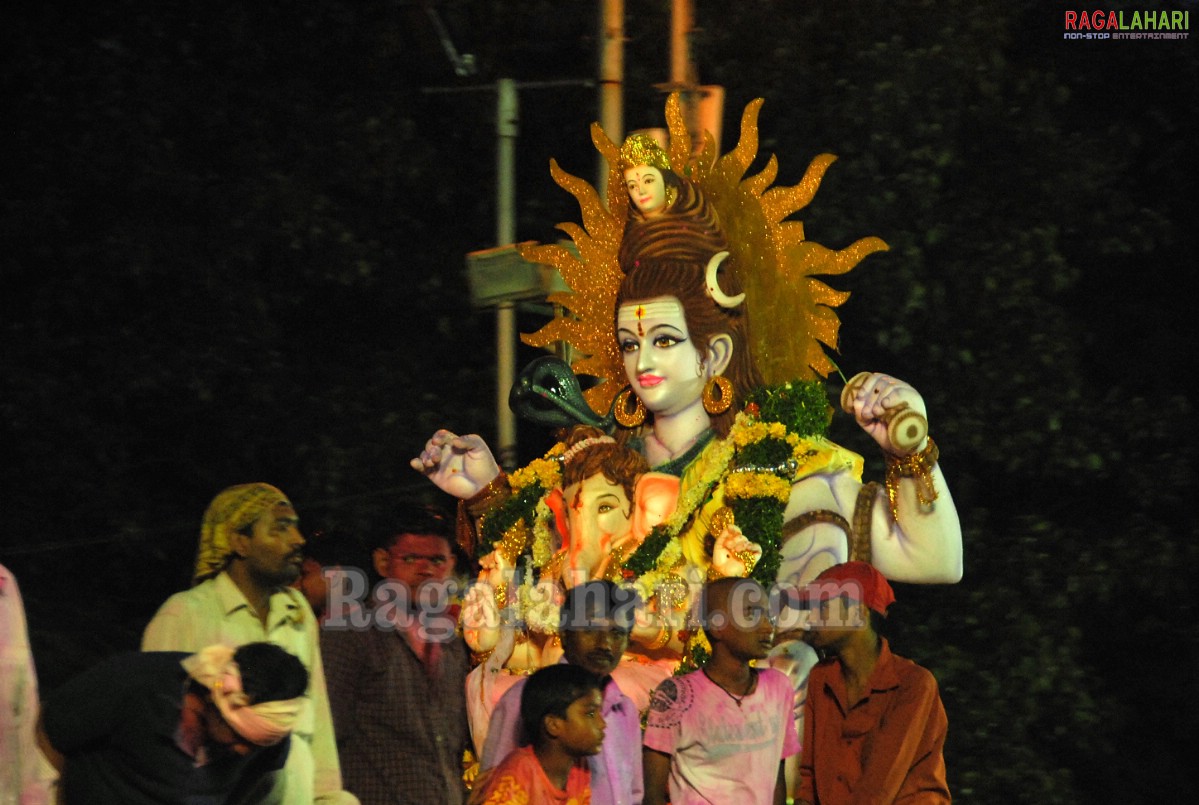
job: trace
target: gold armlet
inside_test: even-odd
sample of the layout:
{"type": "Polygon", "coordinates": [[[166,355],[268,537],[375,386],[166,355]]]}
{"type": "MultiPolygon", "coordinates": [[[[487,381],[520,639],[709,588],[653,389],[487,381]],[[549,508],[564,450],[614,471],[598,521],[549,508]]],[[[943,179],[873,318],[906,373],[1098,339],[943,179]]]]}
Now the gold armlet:
{"type": "Polygon", "coordinates": [[[464,501],[464,508],[469,515],[476,519],[496,508],[511,496],[511,491],[506,473],[502,472],[472,496],[464,501]]]}
{"type": "Polygon", "coordinates": [[[888,454],[886,458],[886,489],[893,518],[898,518],[897,508],[898,486],[902,477],[915,479],[918,502],[923,506],[931,506],[937,497],[932,476],[932,472],[939,458],[939,450],[930,435],[926,448],[919,453],[898,457],[888,454]]]}
{"type": "Polygon", "coordinates": [[[883,485],[877,482],[873,481],[863,485],[859,492],[854,511],[852,527],[847,533],[850,538],[850,560],[870,563],[872,559],[871,522],[873,509],[878,493],[883,485]]]}

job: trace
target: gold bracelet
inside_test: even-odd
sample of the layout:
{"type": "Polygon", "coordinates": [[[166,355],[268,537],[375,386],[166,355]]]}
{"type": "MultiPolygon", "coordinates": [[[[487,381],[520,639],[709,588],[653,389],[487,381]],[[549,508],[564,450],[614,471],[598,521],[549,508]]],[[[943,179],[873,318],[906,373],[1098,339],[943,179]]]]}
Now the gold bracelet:
{"type": "Polygon", "coordinates": [[[666,626],[663,626],[655,637],[654,641],[647,645],[647,650],[656,650],[661,648],[669,643],[671,635],[666,626]]]}
{"type": "Polygon", "coordinates": [[[469,498],[463,501],[464,507],[467,512],[472,518],[477,519],[498,507],[510,497],[512,493],[508,483],[508,476],[502,471],[495,478],[469,498]]]}
{"type": "Polygon", "coordinates": [[[919,503],[924,506],[931,506],[938,496],[933,482],[932,472],[939,458],[939,450],[930,435],[925,449],[918,453],[900,457],[887,454],[886,483],[887,494],[893,518],[898,519],[897,503],[899,481],[903,478],[913,478],[916,482],[916,490],[919,503]]]}
{"type": "Polygon", "coordinates": [[[529,544],[531,536],[524,520],[519,520],[505,532],[495,549],[507,560],[509,565],[515,566],[519,558],[529,544]]]}
{"type": "Polygon", "coordinates": [[[744,566],[747,577],[756,565],[761,555],[751,550],[735,551],[734,553],[744,566]]]}

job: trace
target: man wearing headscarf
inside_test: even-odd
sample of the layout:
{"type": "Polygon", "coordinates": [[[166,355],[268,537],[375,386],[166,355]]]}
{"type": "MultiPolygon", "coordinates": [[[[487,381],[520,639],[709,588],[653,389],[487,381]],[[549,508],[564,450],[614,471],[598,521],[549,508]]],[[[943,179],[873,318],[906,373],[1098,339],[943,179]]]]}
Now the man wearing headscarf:
{"type": "Polygon", "coordinates": [[[283,767],[288,753],[288,737],[303,707],[308,675],[300,660],[270,643],[254,643],[236,650],[217,644],[190,656],[182,652],[123,653],[104,661],[56,690],[45,702],[39,737],[63,775],[61,794],[64,805],[185,805],[277,803],[277,794],[266,784],[272,772],[283,767]]]}
{"type": "Polygon", "coordinates": [[[263,482],[229,487],[216,496],[204,514],[192,588],[168,598],[147,627],[142,642],[143,651],[195,651],[212,644],[236,646],[259,641],[274,643],[300,658],[310,674],[305,706],[293,730],[285,778],[285,805],[355,803],[357,799],[343,790],[319,643],[319,630],[315,616],[302,594],[289,586],[301,575],[303,541],[294,507],[280,490],[263,482]]]}

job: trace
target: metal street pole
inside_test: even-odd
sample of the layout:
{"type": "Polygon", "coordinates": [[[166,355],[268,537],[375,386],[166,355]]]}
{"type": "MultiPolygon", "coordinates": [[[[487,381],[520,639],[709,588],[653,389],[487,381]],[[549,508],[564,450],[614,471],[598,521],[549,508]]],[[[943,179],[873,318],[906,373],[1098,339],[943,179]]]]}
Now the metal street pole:
{"type": "Polygon", "coordinates": [[[496,426],[495,455],[501,466],[508,470],[515,469],[518,457],[515,416],[508,404],[508,395],[515,381],[517,338],[516,305],[520,300],[535,297],[543,299],[548,291],[565,289],[548,287],[542,279],[519,268],[532,266],[515,256],[516,224],[516,146],[519,133],[519,89],[547,89],[578,86],[593,87],[595,82],[589,79],[571,79],[525,82],[503,77],[492,86],[425,88],[421,91],[429,94],[492,91],[497,95],[495,114],[496,149],[496,249],[467,254],[468,269],[471,273],[472,295],[476,304],[496,307],[496,383],[495,396],[496,426]],[[495,275],[494,271],[498,266],[503,274],[517,271],[511,283],[495,275]]]}
{"type": "Polygon", "coordinates": [[[671,83],[679,90],[689,90],[694,87],[696,80],[690,58],[689,38],[694,22],[692,0],[673,0],[671,20],[671,83]]]}
{"type": "MultiPolygon", "coordinates": [[[[496,133],[497,140],[496,231],[496,246],[515,243],[515,151],[519,128],[519,102],[516,82],[508,77],[497,80],[496,133]]],[[[515,416],[508,404],[508,396],[515,379],[516,343],[516,311],[514,302],[502,302],[496,308],[496,338],[497,360],[496,397],[497,460],[505,470],[516,469],[517,449],[515,416]]]]}
{"type": "MultiPolygon", "coordinates": [[[[624,0],[601,0],[600,38],[599,89],[600,125],[612,141],[619,145],[624,137],[623,125],[624,33],[624,0]]],[[[596,187],[602,200],[606,198],[608,167],[601,156],[599,163],[596,187]]]]}
{"type": "Polygon", "coordinates": [[[690,38],[694,24],[693,0],[673,0],[672,5],[670,43],[670,90],[680,92],[685,123],[688,130],[693,135],[693,146],[696,142],[695,135],[698,130],[697,100],[697,74],[691,59],[690,38]]]}
{"type": "Polygon", "coordinates": [[[691,56],[690,43],[695,27],[693,8],[694,0],[672,0],[671,29],[670,33],[671,65],[670,82],[659,87],[667,92],[680,92],[685,124],[690,135],[694,152],[698,153],[703,147],[705,130],[712,135],[717,151],[719,151],[724,93],[723,87],[712,85],[700,85],[698,70],[691,56]]]}
{"type": "MultiPolygon", "coordinates": [[[[519,128],[519,87],[591,86],[592,81],[566,80],[518,84],[514,79],[502,78],[497,81],[496,130],[497,145],[496,160],[497,173],[496,192],[496,245],[499,250],[515,243],[516,227],[515,155],[519,128]]],[[[515,379],[516,343],[516,303],[511,297],[496,302],[496,457],[500,465],[509,471],[516,468],[517,446],[515,417],[508,404],[508,395],[515,379]]],[[[426,10],[457,75],[463,77],[475,74],[475,60],[472,54],[459,55],[436,11],[429,6],[426,10]]],[[[617,25],[614,40],[617,50],[615,59],[617,104],[615,121],[609,116],[604,117],[604,126],[613,125],[609,132],[619,131],[619,96],[623,66],[618,49],[623,46],[623,0],[603,0],[618,8],[611,14],[617,25]]],[[[457,87],[453,88],[424,88],[424,92],[486,91],[487,87],[457,87]]],[[[608,72],[601,72],[602,81],[608,72]]],[[[473,255],[468,255],[469,266],[473,255]]]]}

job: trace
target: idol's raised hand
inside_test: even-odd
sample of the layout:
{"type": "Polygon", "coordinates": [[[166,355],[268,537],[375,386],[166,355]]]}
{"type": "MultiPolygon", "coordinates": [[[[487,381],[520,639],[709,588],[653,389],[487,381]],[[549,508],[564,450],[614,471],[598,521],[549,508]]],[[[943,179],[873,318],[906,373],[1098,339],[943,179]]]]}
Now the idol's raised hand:
{"type": "Polygon", "coordinates": [[[903,456],[923,450],[928,429],[925,404],[919,393],[909,384],[885,374],[864,372],[853,377],[845,387],[841,396],[842,409],[854,416],[859,425],[887,452],[897,456],[903,456]]]}
{"type": "Polygon", "coordinates": [[[419,457],[412,459],[410,463],[412,467],[423,474],[443,491],[460,499],[469,499],[498,476],[500,472],[499,466],[482,437],[474,434],[460,436],[443,429],[437,431],[427,442],[419,457]]]}

